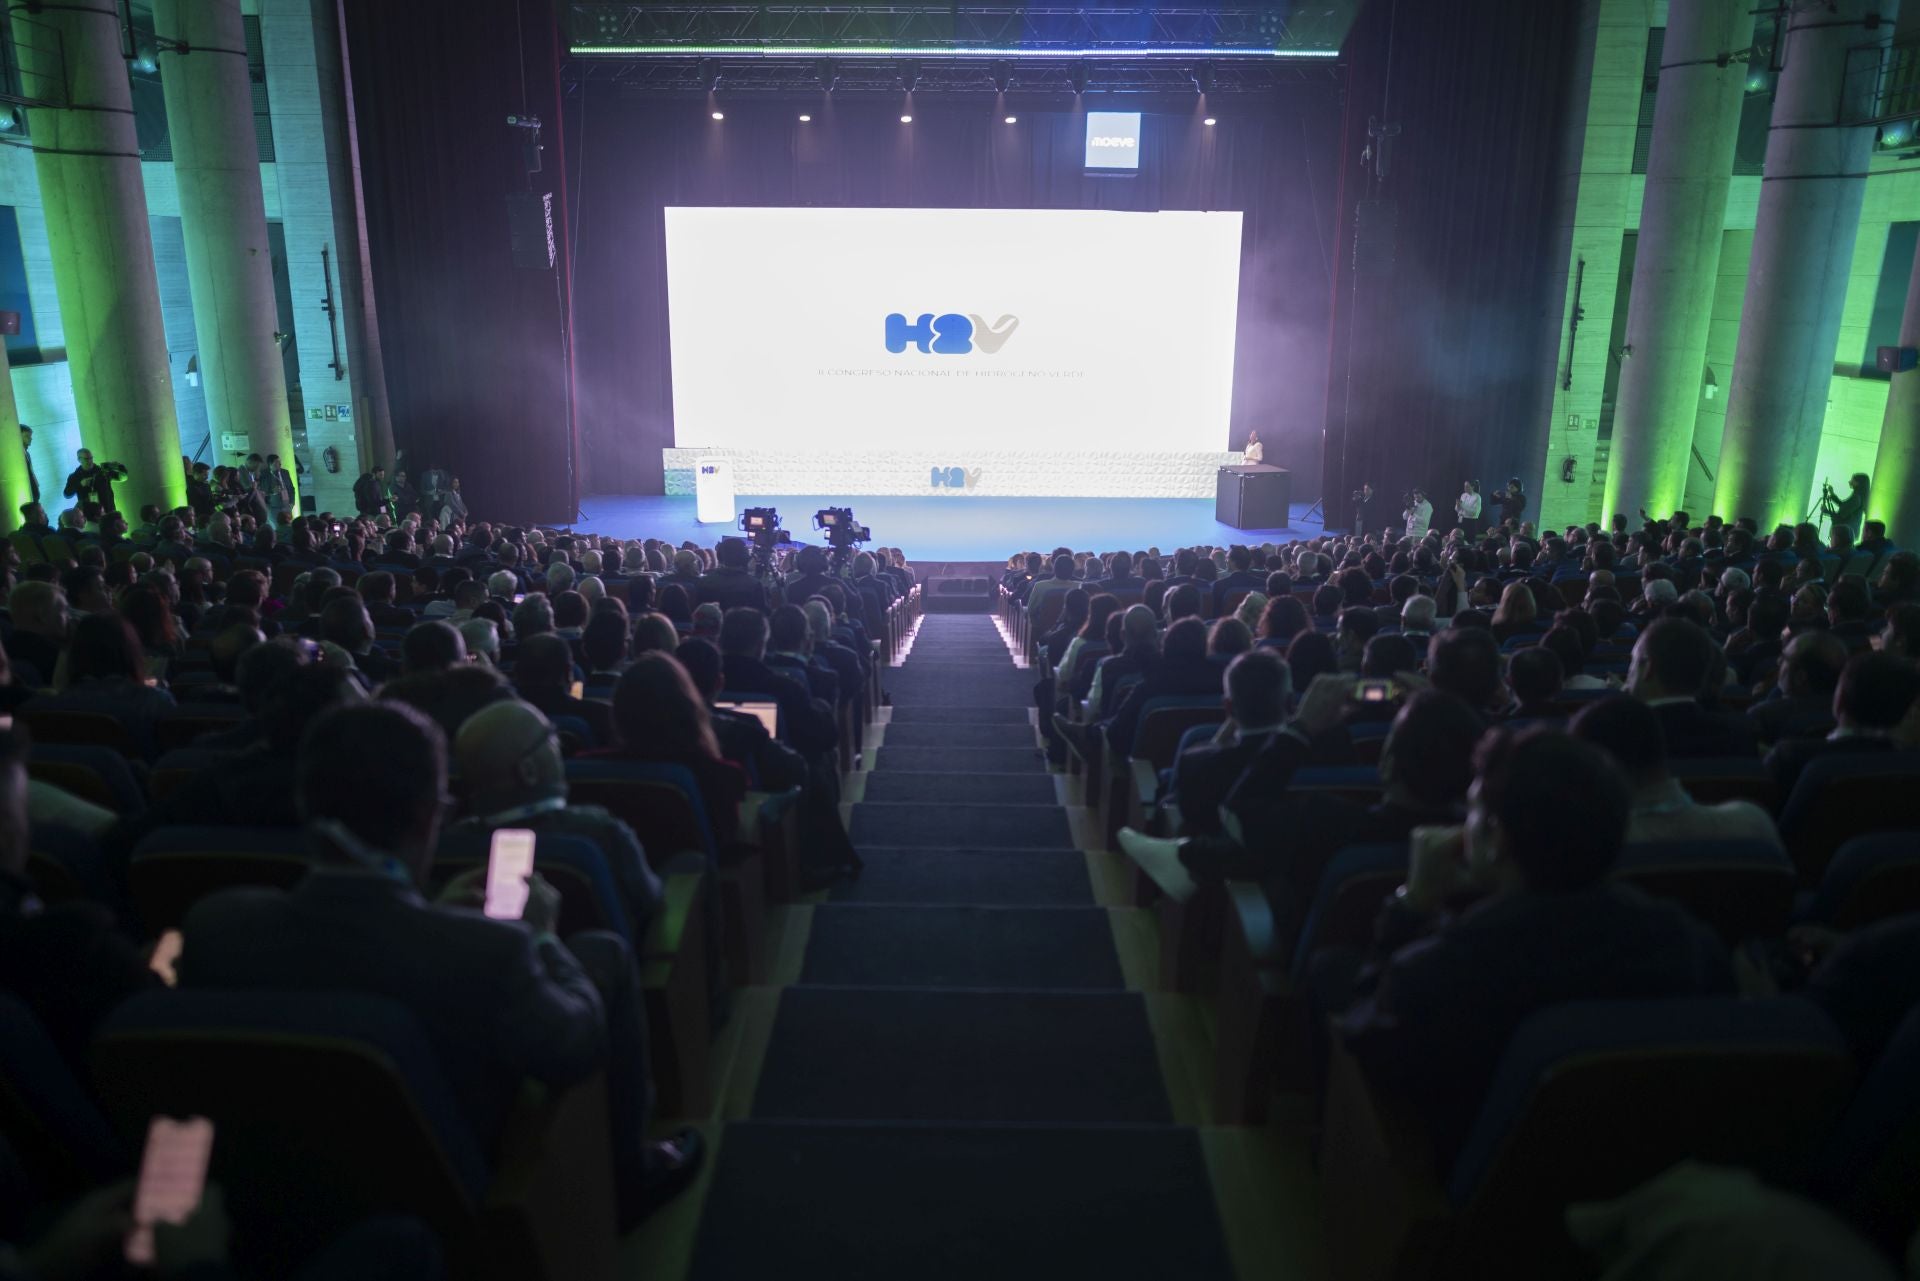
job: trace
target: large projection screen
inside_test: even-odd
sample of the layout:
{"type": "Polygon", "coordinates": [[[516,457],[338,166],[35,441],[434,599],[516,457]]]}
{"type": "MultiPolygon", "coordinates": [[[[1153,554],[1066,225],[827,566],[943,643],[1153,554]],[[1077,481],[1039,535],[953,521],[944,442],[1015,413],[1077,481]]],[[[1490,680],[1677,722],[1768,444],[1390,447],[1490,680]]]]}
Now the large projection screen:
{"type": "Polygon", "coordinates": [[[807,447],[840,452],[945,450],[957,459],[1019,451],[1123,454],[1222,451],[1228,448],[1241,236],[1239,212],[762,208],[666,208],[665,213],[675,445],[784,453],[807,447]]]}

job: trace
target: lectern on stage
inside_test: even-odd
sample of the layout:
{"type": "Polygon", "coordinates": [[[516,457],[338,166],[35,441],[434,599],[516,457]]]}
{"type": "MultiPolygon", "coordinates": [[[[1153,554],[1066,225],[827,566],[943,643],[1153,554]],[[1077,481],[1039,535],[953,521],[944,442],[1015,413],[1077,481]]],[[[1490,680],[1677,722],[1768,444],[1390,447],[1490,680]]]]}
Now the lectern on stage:
{"type": "Polygon", "coordinates": [[[1216,493],[1216,521],[1240,529],[1280,529],[1287,528],[1290,510],[1290,473],[1285,469],[1262,464],[1220,466],[1217,474],[1216,493]]]}

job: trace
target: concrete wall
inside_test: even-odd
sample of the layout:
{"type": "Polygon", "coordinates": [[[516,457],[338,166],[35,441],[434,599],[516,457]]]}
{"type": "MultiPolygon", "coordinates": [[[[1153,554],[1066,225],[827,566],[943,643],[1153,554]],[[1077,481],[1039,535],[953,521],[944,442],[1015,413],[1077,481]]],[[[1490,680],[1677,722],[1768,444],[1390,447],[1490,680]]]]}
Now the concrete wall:
{"type": "MultiPolygon", "coordinates": [[[[1546,474],[1535,477],[1544,525],[1553,526],[1599,519],[1607,444],[1598,439],[1611,322],[1629,282],[1618,279],[1622,236],[1638,227],[1645,178],[1631,172],[1649,29],[1666,24],[1665,0],[1587,0],[1594,12],[1587,38],[1592,41],[1591,73],[1569,87],[1585,110],[1584,137],[1559,212],[1567,236],[1554,401],[1541,428],[1548,440],[1546,474]],[[1586,259],[1579,303],[1585,311],[1571,355],[1572,389],[1560,390],[1569,362],[1566,322],[1572,307],[1576,263],[1586,259]],[[1560,461],[1570,455],[1578,459],[1575,485],[1559,482],[1560,461]]],[[[1872,468],[1889,386],[1885,380],[1858,376],[1891,223],[1920,220],[1920,172],[1893,172],[1907,162],[1876,154],[1850,276],[1815,481],[1828,477],[1841,489],[1848,474],[1872,468]]],[[[1761,181],[1757,176],[1734,176],[1730,187],[1706,369],[1718,388],[1699,402],[1694,444],[1707,469],[1716,468],[1761,181]]],[[[1697,459],[1690,466],[1686,501],[1696,514],[1711,509],[1712,479],[1697,459]]]]}

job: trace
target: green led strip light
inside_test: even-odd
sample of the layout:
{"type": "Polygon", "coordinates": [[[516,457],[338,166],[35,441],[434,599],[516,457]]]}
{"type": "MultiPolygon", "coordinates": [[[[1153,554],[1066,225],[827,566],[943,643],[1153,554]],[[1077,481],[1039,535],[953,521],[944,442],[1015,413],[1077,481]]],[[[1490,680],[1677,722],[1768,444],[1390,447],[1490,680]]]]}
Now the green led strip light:
{"type": "Polygon", "coordinates": [[[574,44],[569,52],[583,56],[658,56],[691,55],[747,57],[780,57],[821,56],[841,58],[869,57],[1134,59],[1253,58],[1287,59],[1296,58],[1337,58],[1338,50],[1278,50],[1235,48],[1041,49],[914,47],[742,46],[688,45],[612,45],[574,44]]]}

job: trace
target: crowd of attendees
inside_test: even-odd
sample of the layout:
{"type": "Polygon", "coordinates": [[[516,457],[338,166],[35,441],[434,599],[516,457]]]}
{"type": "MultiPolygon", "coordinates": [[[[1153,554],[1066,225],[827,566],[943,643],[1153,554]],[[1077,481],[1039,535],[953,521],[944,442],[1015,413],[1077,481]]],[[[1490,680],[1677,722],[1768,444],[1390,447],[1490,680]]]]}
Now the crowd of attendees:
{"type": "MultiPolygon", "coordinates": [[[[445,1076],[446,1099],[486,1150],[496,1148],[523,1081],[562,1088],[604,1072],[620,1226],[631,1227],[686,1186],[703,1161],[698,1131],[658,1136],[638,946],[662,908],[663,858],[610,810],[569,800],[569,760],[680,766],[713,838],[706,874],[719,875],[754,837],[742,821],[765,796],[786,792],[798,816],[804,874],[821,884],[858,863],[840,820],[838,788],[872,716],[890,611],[915,588],[902,552],[877,547],[836,568],[823,548],[798,549],[761,578],[737,538],[710,548],[468,522],[455,484],[427,504],[396,502],[380,478],[357,516],[304,515],[254,500],[251,491],[169,512],[146,507],[137,526],[92,502],[49,526],[36,502],[0,559],[0,992],[36,1020],[76,1081],[87,1082],[89,1042],[123,1003],[166,984],[207,992],[354,993],[396,1001],[418,1020],[445,1076]],[[129,882],[143,840],[184,827],[302,830],[311,871],[290,888],[229,888],[193,903],[164,959],[129,882]],[[586,842],[599,852],[630,928],[560,931],[561,894],[536,871],[518,923],[479,912],[485,865],[447,880],[435,872],[436,854],[507,827],[586,842]],[[122,760],[137,793],[124,805],[44,777],[60,753],[103,748],[122,760]],[[737,704],[765,699],[779,707],[772,725],[737,704]]],[[[0,1242],[0,1276],[38,1279],[113,1275],[130,1208],[129,1184],[117,1183],[64,1208],[0,1128],[0,1242]]],[[[436,1276],[436,1243],[413,1223],[359,1224],[307,1264],[310,1276],[436,1276]]],[[[261,1276],[230,1243],[271,1225],[227,1223],[217,1193],[186,1224],[157,1234],[162,1273],[261,1276]]],[[[717,892],[706,895],[717,1018],[726,1017],[717,892]]]]}
{"type": "MultiPolygon", "coordinates": [[[[1321,948],[1292,980],[1377,1089],[1405,1098],[1424,1124],[1443,1172],[1473,1125],[1510,1037],[1533,1013],[1574,1000],[1796,991],[1832,1017],[1865,1074],[1920,995],[1920,902],[1885,906],[1877,923],[1846,936],[1807,920],[1781,938],[1729,941],[1674,902],[1648,896],[1612,876],[1626,849],[1656,843],[1745,841],[1787,865],[1782,814],[1814,762],[1859,759],[1913,764],[1885,786],[1919,782],[1920,725],[1920,558],[1889,543],[1883,526],[1775,529],[1679,513],[1632,528],[1622,519],[1546,533],[1512,520],[1488,530],[1322,536],[1288,544],[1088,553],[1064,548],[1010,557],[1001,583],[1038,653],[1036,703],[1052,757],[1094,777],[1132,749],[1145,707],[1218,702],[1217,723],[1187,731],[1144,827],[1118,830],[1117,845],[1170,899],[1185,903],[1230,879],[1261,883],[1284,957],[1292,957],[1333,858],[1348,848],[1394,842],[1408,850],[1403,884],[1381,904],[1371,944],[1321,948]],[[1684,781],[1703,766],[1736,776],[1755,799],[1695,800],[1684,781]],[[1377,763],[1376,799],[1296,781],[1377,763]]],[[[1920,843],[1920,816],[1893,803],[1877,811],[1920,843]]],[[[1822,869],[1800,867],[1802,889],[1812,890],[1822,869]]]]}

